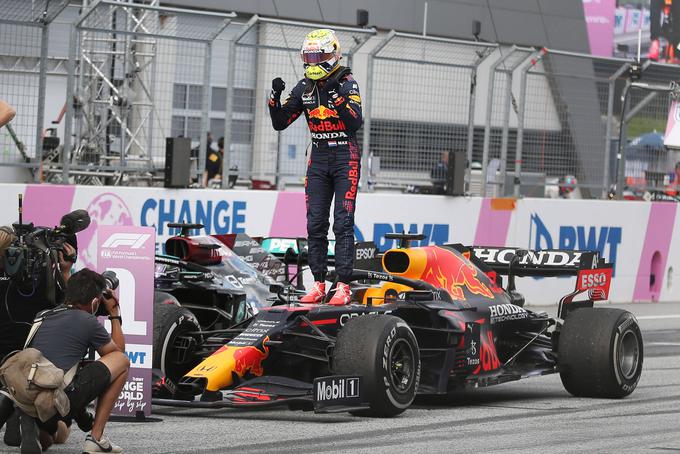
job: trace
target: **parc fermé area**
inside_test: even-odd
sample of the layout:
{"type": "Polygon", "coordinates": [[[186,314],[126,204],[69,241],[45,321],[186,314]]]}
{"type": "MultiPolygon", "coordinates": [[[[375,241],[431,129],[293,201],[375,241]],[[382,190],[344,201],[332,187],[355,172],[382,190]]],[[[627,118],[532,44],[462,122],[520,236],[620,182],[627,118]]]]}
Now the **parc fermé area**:
{"type": "MultiPolygon", "coordinates": [[[[353,228],[357,261],[364,265],[389,250],[396,257],[410,240],[411,262],[378,263],[353,290],[357,307],[305,306],[295,288],[311,287],[305,188],[311,147],[308,125],[300,120],[275,133],[268,108],[273,79],[280,76],[287,84],[282,100],[305,74],[299,46],[310,30],[329,25],[290,19],[279,13],[276,0],[267,15],[212,10],[213,2],[93,0],[0,0],[0,97],[18,112],[0,133],[0,227],[22,222],[60,229],[66,213],[85,209],[89,225],[77,228],[77,250],[71,270],[112,271],[119,306],[95,313],[115,344],[124,334],[127,374],[112,401],[112,417],[94,449],[78,416],[63,441],[54,433],[48,453],[108,452],[104,435],[130,453],[410,452],[647,453],[679,451],[680,366],[680,145],[679,65],[635,58],[630,36],[651,29],[647,6],[611,0],[618,42],[614,57],[479,38],[479,30],[467,39],[426,35],[427,2],[422,34],[370,26],[332,25],[342,46],[342,64],[351,67],[364,122],[356,137],[362,152],[353,228]],[[453,272],[428,261],[446,244],[456,263],[472,263],[453,272]],[[218,153],[218,139],[224,151],[219,161],[222,178],[209,179],[202,174],[218,153]],[[412,318],[398,306],[430,310],[429,317],[412,318]],[[182,143],[188,153],[179,165],[169,150],[182,143]],[[286,281],[261,278],[281,269],[284,262],[286,281]],[[267,405],[286,400],[282,409],[267,405]],[[405,241],[399,234],[420,235],[405,241]]],[[[10,387],[0,377],[0,453],[38,454],[48,427],[23,416],[12,425],[2,405],[10,387]]],[[[11,314],[9,291],[0,291],[0,320],[11,314]]],[[[0,285],[8,285],[7,264],[3,256],[0,285]]],[[[48,267],[59,270],[63,244],[48,267]]],[[[483,15],[498,7],[487,0],[483,15]]],[[[333,242],[326,257],[335,264],[333,242]]],[[[101,359],[91,348],[87,360],[101,359]]],[[[11,336],[3,327],[0,341],[11,336]]]]}
{"type": "MultiPolygon", "coordinates": [[[[305,448],[317,452],[365,452],[369,451],[450,452],[470,452],[482,444],[502,447],[503,452],[577,451],[610,452],[614,449],[635,452],[674,446],[679,441],[673,420],[679,397],[672,392],[679,385],[675,361],[678,357],[677,326],[680,311],[677,292],[678,246],[676,205],[662,202],[521,199],[459,198],[430,195],[366,194],[360,199],[355,232],[358,240],[373,240],[382,251],[396,245],[383,236],[390,232],[407,231],[425,234],[422,244],[460,243],[493,246],[524,246],[533,249],[594,249],[615,266],[609,302],[597,305],[628,310],[636,315],[644,340],[644,371],[634,394],[623,400],[598,400],[570,397],[555,375],[491,387],[461,391],[444,397],[418,397],[405,414],[385,425],[383,420],[339,414],[316,414],[283,409],[259,410],[150,406],[147,400],[150,356],[148,313],[138,302],[124,310],[128,325],[126,330],[135,376],[120,396],[120,412],[148,411],[144,423],[121,417],[108,425],[107,432],[118,440],[125,438],[127,452],[180,453],[190,448],[199,452],[221,452],[225,446],[245,452],[290,452],[305,448]],[[594,423],[575,425],[567,438],[560,428],[576,419],[594,423]],[[408,214],[399,209],[415,196],[419,201],[408,214]],[[655,425],[653,430],[637,423],[642,420],[655,425]],[[643,241],[626,241],[632,237],[643,241]]],[[[147,189],[76,186],[3,185],[3,205],[12,207],[18,194],[24,195],[24,217],[40,224],[53,225],[63,213],[82,206],[91,214],[91,227],[79,233],[79,266],[120,270],[127,266],[100,251],[114,232],[136,231],[134,226],[150,226],[144,231],[156,237],[156,252],[163,252],[163,241],[173,235],[166,223],[181,221],[203,223],[207,234],[248,232],[252,236],[294,237],[305,233],[303,193],[299,192],[147,189]]],[[[573,290],[574,278],[528,278],[518,278],[517,287],[526,296],[528,309],[556,314],[558,299],[573,290]]],[[[73,434],[67,444],[50,447],[53,452],[73,452],[81,441],[73,434]]],[[[145,275],[133,270],[132,277],[140,292],[145,275]]],[[[3,217],[2,224],[11,223],[15,215],[3,217]]]]}

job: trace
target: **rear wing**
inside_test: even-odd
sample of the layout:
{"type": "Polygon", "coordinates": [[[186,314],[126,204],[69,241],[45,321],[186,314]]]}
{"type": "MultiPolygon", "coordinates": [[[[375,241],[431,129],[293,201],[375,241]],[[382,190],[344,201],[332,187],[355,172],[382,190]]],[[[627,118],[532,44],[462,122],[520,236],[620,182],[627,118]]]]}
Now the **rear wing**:
{"type": "Polygon", "coordinates": [[[509,279],[508,289],[514,290],[514,277],[534,276],[539,277],[577,276],[575,290],[562,298],[559,303],[558,312],[558,318],[564,318],[568,312],[579,307],[592,307],[594,301],[608,300],[609,291],[614,267],[601,258],[598,251],[578,251],[549,249],[545,250],[525,250],[518,248],[477,246],[467,247],[460,245],[454,245],[458,250],[469,255],[470,260],[481,269],[489,274],[508,275],[509,279]],[[587,292],[588,300],[577,302],[573,301],[575,297],[587,292]]]}
{"type": "Polygon", "coordinates": [[[519,258],[512,265],[512,274],[522,277],[527,276],[549,277],[562,276],[575,276],[579,274],[579,270],[598,268],[606,265],[597,251],[582,251],[547,249],[543,250],[527,250],[519,248],[501,247],[473,246],[464,249],[471,252],[470,259],[477,264],[482,263],[487,267],[499,274],[504,275],[510,274],[510,265],[514,258],[519,258]]]}

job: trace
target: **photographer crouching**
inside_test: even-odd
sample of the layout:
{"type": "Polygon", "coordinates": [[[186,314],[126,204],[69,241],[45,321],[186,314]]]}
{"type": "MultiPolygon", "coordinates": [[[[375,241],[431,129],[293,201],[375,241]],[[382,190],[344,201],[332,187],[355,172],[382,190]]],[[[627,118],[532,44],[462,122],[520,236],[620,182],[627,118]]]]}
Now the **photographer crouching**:
{"type": "MultiPolygon", "coordinates": [[[[0,334],[0,365],[10,353],[23,348],[33,320],[40,311],[53,308],[64,302],[64,292],[77,256],[77,241],[75,233],[87,227],[90,221],[86,211],[78,210],[62,217],[59,227],[52,229],[22,223],[22,197],[19,196],[19,222],[11,227],[0,227],[0,334]]],[[[21,440],[18,415],[15,413],[8,419],[3,441],[9,446],[19,446],[21,440]]]]}
{"type": "Polygon", "coordinates": [[[33,326],[25,349],[11,357],[0,368],[0,378],[10,391],[0,396],[0,425],[5,422],[1,417],[8,413],[4,409],[14,401],[21,410],[21,452],[26,454],[39,453],[50,444],[50,438],[58,437],[60,421],[70,426],[72,420],[81,418],[88,404],[98,398],[91,433],[86,437],[82,453],[112,452],[119,453],[123,450],[112,443],[102,434],[114,405],[126,381],[130,363],[125,351],[125,344],[118,301],[102,275],[88,269],[84,269],[70,276],[65,293],[65,304],[39,314],[33,326]],[[59,388],[68,399],[68,411],[60,402],[60,393],[48,384],[45,392],[52,392],[51,398],[35,398],[23,394],[23,389],[29,389],[38,375],[34,370],[36,362],[44,377],[56,375],[61,381],[59,388]],[[87,364],[78,371],[70,383],[66,383],[90,348],[94,348],[100,355],[99,360],[87,364]],[[97,320],[95,314],[101,314],[100,305],[105,308],[112,327],[110,335],[97,320]],[[62,375],[54,374],[54,369],[61,371],[62,375]]]}

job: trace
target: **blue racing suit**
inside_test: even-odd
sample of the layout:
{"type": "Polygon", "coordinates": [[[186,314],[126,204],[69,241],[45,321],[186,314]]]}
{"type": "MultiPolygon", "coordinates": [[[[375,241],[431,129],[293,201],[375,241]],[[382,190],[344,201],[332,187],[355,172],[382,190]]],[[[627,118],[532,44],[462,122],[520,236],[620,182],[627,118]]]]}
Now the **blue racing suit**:
{"type": "Polygon", "coordinates": [[[282,105],[274,92],[269,102],[270,115],[274,129],[283,131],[304,112],[312,138],[312,148],[308,163],[305,184],[308,242],[308,263],[316,281],[324,281],[327,273],[327,262],[329,219],[331,202],[335,197],[333,231],[335,235],[335,268],[340,282],[349,283],[354,261],[354,215],[358,184],[360,176],[361,155],[356,138],[356,132],[362,125],[361,100],[357,83],[353,78],[348,67],[340,67],[325,79],[316,82],[306,78],[298,82],[282,105]]]}

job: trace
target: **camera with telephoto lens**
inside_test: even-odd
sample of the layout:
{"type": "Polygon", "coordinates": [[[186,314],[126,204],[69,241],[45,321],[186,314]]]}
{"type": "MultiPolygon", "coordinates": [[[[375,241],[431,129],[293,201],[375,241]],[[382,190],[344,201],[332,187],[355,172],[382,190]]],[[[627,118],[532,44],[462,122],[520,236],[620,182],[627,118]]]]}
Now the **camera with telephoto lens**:
{"type": "MultiPolygon", "coordinates": [[[[102,296],[106,298],[110,296],[112,292],[118,288],[119,284],[119,280],[115,272],[110,270],[108,270],[100,274],[104,278],[105,284],[105,288],[102,292],[102,296]]],[[[108,315],[108,311],[103,304],[100,304],[95,314],[97,316],[104,316],[108,315]]]]}
{"type": "MultiPolygon", "coordinates": [[[[40,280],[44,280],[47,296],[50,303],[55,304],[54,289],[58,286],[64,289],[64,283],[59,268],[59,251],[65,254],[64,246],[74,235],[88,227],[90,223],[89,214],[84,210],[76,210],[61,217],[60,225],[53,228],[36,226],[32,223],[24,224],[22,218],[22,198],[20,194],[19,201],[19,222],[12,225],[16,237],[6,249],[4,257],[0,257],[3,261],[5,275],[16,284],[21,291],[32,294],[38,287],[40,280]]],[[[65,256],[68,261],[75,262],[76,256],[65,256]]]]}

